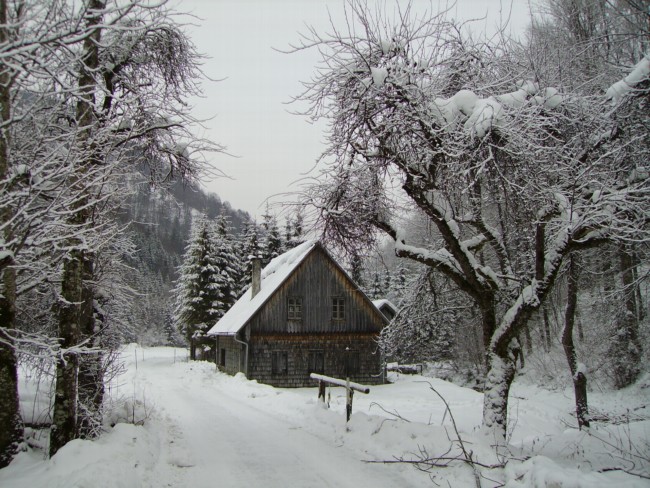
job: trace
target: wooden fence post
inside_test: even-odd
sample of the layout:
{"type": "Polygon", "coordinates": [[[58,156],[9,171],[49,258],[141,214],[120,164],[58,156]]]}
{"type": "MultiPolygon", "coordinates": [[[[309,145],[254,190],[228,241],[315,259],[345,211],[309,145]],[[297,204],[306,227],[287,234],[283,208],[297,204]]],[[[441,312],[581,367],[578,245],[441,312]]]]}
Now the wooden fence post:
{"type": "Polygon", "coordinates": [[[318,381],[319,383],[318,399],[326,403],[325,396],[325,390],[326,384],[334,385],[344,387],[346,390],[346,421],[349,421],[351,415],[354,391],[358,391],[367,395],[370,391],[369,387],[352,382],[350,382],[349,377],[344,380],[330,377],[314,373],[310,373],[310,377],[314,380],[318,381]]]}
{"type": "Polygon", "coordinates": [[[347,394],[346,415],[346,421],[349,421],[351,416],[352,411],[352,407],[354,392],[355,391],[349,388],[347,389],[348,395],[347,394]]]}
{"type": "Polygon", "coordinates": [[[324,381],[320,380],[319,382],[318,399],[324,404],[326,404],[326,384],[324,381]]]}

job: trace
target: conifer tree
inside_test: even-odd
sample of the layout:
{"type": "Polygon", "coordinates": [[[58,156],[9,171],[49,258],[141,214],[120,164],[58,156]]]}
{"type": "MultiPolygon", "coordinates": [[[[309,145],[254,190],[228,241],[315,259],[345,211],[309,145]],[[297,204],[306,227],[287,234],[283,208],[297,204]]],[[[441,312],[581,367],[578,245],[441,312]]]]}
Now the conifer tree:
{"type": "Polygon", "coordinates": [[[361,256],[357,253],[354,253],[350,260],[350,275],[352,279],[357,285],[359,288],[364,289],[365,287],[365,280],[363,277],[363,264],[361,256]]]}
{"type": "Polygon", "coordinates": [[[257,257],[261,255],[261,250],[259,240],[259,229],[255,222],[250,221],[244,224],[238,247],[238,253],[240,260],[240,271],[239,278],[237,282],[238,288],[237,296],[240,296],[247,290],[251,283],[252,266],[250,257],[257,257]]]}
{"type": "Polygon", "coordinates": [[[380,278],[379,273],[375,271],[374,275],[373,280],[366,294],[373,300],[380,299],[384,295],[380,278]]]}
{"type": "Polygon", "coordinates": [[[262,228],[263,232],[263,237],[261,241],[262,263],[262,267],[269,263],[272,259],[283,253],[285,249],[281,234],[278,225],[276,215],[271,215],[267,206],[266,212],[263,216],[262,228]]]}
{"type": "Polygon", "coordinates": [[[298,208],[292,217],[288,218],[285,227],[285,248],[288,250],[293,248],[305,241],[304,232],[304,219],[301,208],[298,208]]]}
{"type": "Polygon", "coordinates": [[[179,331],[184,335],[190,345],[190,359],[197,359],[196,347],[205,342],[205,334],[223,313],[220,309],[221,290],[220,275],[217,271],[218,266],[211,240],[211,232],[209,223],[206,217],[202,216],[194,224],[191,237],[185,252],[183,262],[179,270],[179,278],[174,292],[176,297],[174,315],[174,322],[179,331]]]}
{"type": "Polygon", "coordinates": [[[232,306],[238,298],[238,280],[241,274],[240,265],[240,261],[235,248],[235,243],[231,234],[230,224],[226,215],[222,213],[218,219],[213,233],[212,244],[217,275],[215,279],[219,286],[219,301],[217,307],[218,311],[216,315],[217,319],[221,318],[232,306]]]}

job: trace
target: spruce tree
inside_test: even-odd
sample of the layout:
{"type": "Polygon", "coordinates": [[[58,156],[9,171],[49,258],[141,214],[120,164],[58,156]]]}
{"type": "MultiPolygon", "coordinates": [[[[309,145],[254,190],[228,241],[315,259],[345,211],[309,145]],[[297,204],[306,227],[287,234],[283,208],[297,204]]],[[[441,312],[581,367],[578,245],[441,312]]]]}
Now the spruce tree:
{"type": "Polygon", "coordinates": [[[285,248],[277,221],[276,215],[271,215],[267,206],[266,212],[263,216],[262,228],[263,232],[263,237],[261,241],[262,262],[262,266],[268,264],[271,260],[284,252],[285,248]]]}
{"type": "Polygon", "coordinates": [[[365,287],[365,280],[363,277],[363,264],[361,256],[357,253],[352,255],[350,262],[350,274],[351,278],[354,282],[359,288],[364,289],[365,287]]]}
{"type": "Polygon", "coordinates": [[[261,251],[259,241],[259,228],[255,222],[250,221],[244,223],[242,233],[238,245],[239,267],[240,271],[237,286],[238,289],[237,296],[241,296],[248,288],[251,284],[252,266],[251,261],[251,257],[260,257],[261,251]]]}
{"type": "Polygon", "coordinates": [[[196,347],[206,343],[205,334],[223,313],[220,308],[221,290],[221,275],[217,272],[218,267],[211,239],[211,231],[209,223],[205,216],[201,216],[195,223],[192,229],[192,233],[183,258],[183,263],[179,269],[179,277],[174,291],[175,297],[174,323],[180,332],[184,335],[190,346],[190,359],[197,359],[196,347]]]}
{"type": "Polygon", "coordinates": [[[232,306],[236,301],[238,297],[238,281],[241,275],[240,260],[237,254],[234,240],[231,233],[230,223],[227,216],[222,213],[219,217],[213,232],[212,243],[216,275],[215,280],[219,286],[219,298],[216,306],[217,310],[216,317],[218,319],[222,317],[232,306]]]}

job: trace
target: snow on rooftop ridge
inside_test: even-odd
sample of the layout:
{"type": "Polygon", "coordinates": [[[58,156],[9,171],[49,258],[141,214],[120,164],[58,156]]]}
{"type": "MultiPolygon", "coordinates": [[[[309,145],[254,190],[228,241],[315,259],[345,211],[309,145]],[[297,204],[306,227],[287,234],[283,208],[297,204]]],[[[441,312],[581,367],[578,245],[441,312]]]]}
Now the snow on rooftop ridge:
{"type": "Polygon", "coordinates": [[[281,272],[283,267],[291,266],[302,259],[308,250],[310,250],[316,245],[317,241],[315,240],[309,240],[273,259],[269,263],[262,271],[261,275],[262,280],[274,273],[281,272]]]}
{"type": "Polygon", "coordinates": [[[390,300],[386,299],[378,299],[372,301],[373,305],[378,309],[379,309],[384,305],[388,305],[393,308],[392,309],[396,311],[398,309],[397,308],[390,300]]]}
{"type": "Polygon", "coordinates": [[[208,331],[207,336],[226,335],[236,335],[239,331],[282,284],[317,244],[318,240],[309,240],[275,258],[262,270],[260,291],[253,297],[250,287],[225,315],[208,331]]]}

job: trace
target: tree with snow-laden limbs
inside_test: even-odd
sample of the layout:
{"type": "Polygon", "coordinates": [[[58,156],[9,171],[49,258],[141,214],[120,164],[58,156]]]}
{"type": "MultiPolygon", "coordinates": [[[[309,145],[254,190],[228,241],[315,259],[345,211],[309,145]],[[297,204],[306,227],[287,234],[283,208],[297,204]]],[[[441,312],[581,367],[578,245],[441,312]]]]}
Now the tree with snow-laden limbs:
{"type": "Polygon", "coordinates": [[[174,289],[175,299],[174,322],[177,328],[185,337],[189,344],[190,350],[190,359],[197,359],[196,348],[202,344],[205,332],[216,322],[220,305],[219,275],[215,260],[211,239],[212,235],[209,221],[203,216],[193,223],[192,231],[179,272],[179,277],[176,288],[174,289]]]}
{"type": "Polygon", "coordinates": [[[239,273],[237,266],[238,260],[234,252],[234,247],[228,232],[228,225],[225,217],[221,216],[215,225],[204,216],[194,223],[191,236],[179,272],[179,278],[174,292],[176,296],[175,301],[174,322],[178,330],[184,335],[190,346],[190,359],[205,358],[205,354],[197,354],[197,348],[202,346],[211,348],[213,341],[205,337],[205,332],[215,324],[236,301],[237,282],[236,278],[239,273]]]}
{"type": "Polygon", "coordinates": [[[546,85],[535,79],[526,57],[509,46],[475,42],[463,35],[461,28],[441,15],[412,17],[408,6],[399,11],[397,22],[387,19],[381,11],[373,13],[361,1],[348,3],[346,29],[342,31],[332,24],[326,36],[311,30],[296,49],[318,49],[323,55],[315,77],[299,98],[310,103],[309,115],[314,119],[325,118],[329,123],[328,147],[321,161],[321,174],[305,188],[304,203],[317,211],[325,238],[352,252],[372,243],[380,233],[393,239],[397,256],[417,261],[444,275],[472,300],[479,314],[486,366],[483,427],[501,445],[506,434],[508,395],[520,349],[517,338],[551,289],[564,260],[571,252],[607,242],[643,242],[648,239],[649,183],[647,161],[627,158],[628,149],[642,141],[619,132],[615,118],[628,97],[646,97],[650,58],[644,58],[624,80],[630,91],[618,90],[608,99],[604,93],[584,94],[562,84],[546,85]],[[436,229],[437,239],[426,247],[411,244],[400,226],[400,209],[416,206],[436,229]]]}
{"type": "MultiPolygon", "coordinates": [[[[647,111],[648,87],[648,11],[642,2],[611,2],[603,0],[576,1],[572,0],[545,0],[538,7],[543,15],[535,17],[527,35],[527,52],[535,69],[535,76],[547,84],[564,84],[581,93],[600,97],[604,92],[615,108],[611,116],[618,138],[627,141],[624,150],[627,169],[633,168],[630,177],[636,178],[635,170],[647,168],[649,146],[647,134],[650,130],[650,118],[647,111]],[[620,66],[634,66],[621,73],[620,66]],[[563,69],[570,64],[572,70],[563,69]]],[[[599,247],[598,259],[603,261],[602,270],[613,283],[622,279],[624,292],[615,293],[619,311],[607,313],[606,317],[612,318],[613,326],[608,339],[610,364],[615,387],[620,388],[630,385],[640,376],[643,350],[639,338],[639,324],[643,317],[643,301],[640,290],[643,279],[640,269],[642,257],[648,254],[643,242],[628,239],[599,247]]],[[[573,261],[580,259],[583,264],[594,260],[593,254],[581,253],[585,258],[572,252],[567,274],[567,302],[562,339],[574,384],[578,425],[587,425],[586,370],[582,364],[578,369],[576,352],[572,340],[573,317],[577,312],[578,280],[574,279],[580,271],[573,261]]]]}
{"type": "Polygon", "coordinates": [[[425,268],[421,275],[417,276],[408,287],[414,291],[400,302],[400,309],[390,325],[382,331],[380,342],[385,355],[393,360],[406,363],[445,360],[453,357],[454,345],[454,329],[458,327],[463,309],[467,308],[467,304],[452,303],[459,300],[457,294],[451,293],[448,286],[444,290],[444,285],[436,282],[441,277],[436,277],[430,268],[425,268]]]}
{"type": "Polygon", "coordinates": [[[121,231],[113,222],[112,212],[124,189],[119,177],[144,166],[154,185],[178,178],[193,182],[206,170],[200,151],[219,148],[191,136],[192,118],[184,98],[198,92],[198,54],[161,3],[88,0],[72,4],[56,0],[45,2],[3,0],[0,4],[0,96],[2,100],[0,167],[2,230],[0,269],[3,278],[0,340],[0,433],[0,466],[10,460],[21,424],[17,412],[18,394],[15,384],[15,354],[22,344],[40,348],[56,362],[56,385],[50,446],[51,455],[72,438],[89,434],[84,416],[101,401],[86,402],[83,413],[78,408],[85,398],[100,398],[103,387],[103,346],[99,336],[107,329],[106,313],[111,309],[105,300],[114,298],[99,286],[108,269],[102,260],[121,231]],[[37,290],[44,282],[61,284],[54,309],[58,315],[57,340],[52,343],[43,329],[28,339],[15,325],[15,304],[22,294],[37,290]]]}

